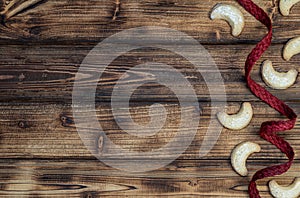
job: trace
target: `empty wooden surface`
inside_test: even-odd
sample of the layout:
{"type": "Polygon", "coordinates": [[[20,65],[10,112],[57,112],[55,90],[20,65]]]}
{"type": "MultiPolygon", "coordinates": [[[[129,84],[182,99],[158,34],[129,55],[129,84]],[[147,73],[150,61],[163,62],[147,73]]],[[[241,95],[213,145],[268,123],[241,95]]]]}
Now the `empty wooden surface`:
{"type": "MultiPolygon", "coordinates": [[[[230,3],[239,6],[235,0],[211,0],[207,1],[193,0],[96,0],[89,1],[76,0],[0,0],[1,12],[0,39],[0,197],[7,197],[197,197],[247,197],[247,186],[254,172],[264,167],[284,162],[287,158],[274,147],[260,138],[258,132],[261,122],[285,118],[252,95],[245,84],[243,66],[248,53],[267,31],[264,27],[240,7],[245,16],[246,26],[241,36],[237,38],[231,37],[229,26],[223,21],[211,21],[208,16],[211,9],[217,2],[230,3]],[[133,94],[130,101],[130,113],[135,122],[142,124],[149,122],[149,107],[154,103],[162,103],[168,112],[168,119],[163,129],[154,136],[142,138],[133,137],[123,132],[118,126],[113,117],[110,105],[110,97],[115,84],[125,71],[139,64],[149,62],[159,62],[171,65],[184,75],[194,88],[202,111],[201,118],[194,140],[185,152],[176,160],[167,166],[150,172],[134,174],[116,170],[97,160],[85,147],[76,130],[72,109],[72,91],[76,73],[85,57],[96,44],[109,36],[126,29],[148,25],[172,28],[188,34],[204,45],[216,63],[222,75],[227,95],[227,112],[232,113],[237,111],[241,102],[252,101],[255,113],[254,118],[248,127],[240,131],[234,131],[223,129],[217,143],[207,156],[199,158],[199,150],[210,120],[212,109],[208,89],[202,77],[187,60],[171,52],[157,49],[140,49],[129,52],[115,59],[105,72],[104,78],[99,79],[95,101],[98,119],[108,136],[117,144],[125,148],[143,152],[158,148],[172,140],[180,123],[180,106],[175,95],[167,88],[158,84],[146,84],[138,88],[133,94]],[[248,160],[249,176],[242,178],[233,171],[230,164],[230,154],[235,145],[246,140],[258,143],[262,146],[262,152],[254,155],[248,160]]],[[[265,59],[273,60],[275,67],[282,71],[298,67],[300,56],[296,56],[288,63],[282,59],[282,49],[287,40],[300,34],[300,4],[294,7],[289,17],[282,17],[278,11],[278,0],[255,0],[272,18],[274,25],[273,44],[258,63],[253,72],[253,78],[265,87],[260,76],[259,64],[265,59]]],[[[294,130],[279,134],[294,146],[296,153],[296,161],[291,170],[284,175],[276,178],[280,184],[290,184],[295,177],[299,177],[300,163],[300,125],[298,121],[294,130]]],[[[288,90],[269,90],[275,95],[287,102],[298,114],[300,110],[300,84],[299,80],[288,90]]],[[[263,197],[271,197],[268,191],[266,178],[258,183],[263,197]]],[[[128,74],[134,78],[147,77],[148,71],[128,74]]],[[[220,102],[225,100],[222,95],[214,95],[220,102]]],[[[192,107],[185,107],[184,111],[193,112],[192,107]]],[[[138,80],[130,82],[138,84],[138,80]]],[[[121,157],[116,154],[115,159],[121,157]]],[[[209,69],[205,72],[213,72],[209,69]]]]}

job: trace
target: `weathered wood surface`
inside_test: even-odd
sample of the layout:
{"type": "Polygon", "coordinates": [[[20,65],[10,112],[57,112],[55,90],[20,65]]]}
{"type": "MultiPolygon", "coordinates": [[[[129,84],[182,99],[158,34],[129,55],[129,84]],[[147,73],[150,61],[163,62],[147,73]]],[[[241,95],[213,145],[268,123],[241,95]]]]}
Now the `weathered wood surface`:
{"type": "MultiPolygon", "coordinates": [[[[68,45],[42,46],[38,45],[31,46],[21,45],[2,45],[0,49],[2,55],[0,58],[0,90],[1,96],[0,101],[5,102],[13,100],[31,102],[50,102],[71,103],[73,86],[76,74],[84,58],[94,46],[72,46],[68,45]]],[[[138,49],[116,59],[108,68],[98,83],[98,87],[96,101],[110,101],[111,93],[116,82],[125,71],[137,65],[148,61],[165,63],[174,67],[186,77],[193,86],[200,101],[209,101],[210,99],[206,84],[201,76],[187,60],[178,55],[162,50],[138,49]]],[[[257,101],[257,98],[250,92],[245,83],[244,76],[244,62],[247,54],[253,47],[253,45],[205,45],[206,48],[216,63],[224,80],[224,84],[226,91],[228,101],[257,101]]],[[[253,78],[264,86],[261,79],[260,71],[260,64],[262,60],[269,59],[274,62],[274,67],[282,71],[286,71],[291,68],[299,69],[298,64],[299,64],[300,56],[296,56],[289,62],[284,61],[281,57],[283,45],[273,45],[262,58],[253,71],[253,78]]],[[[164,87],[153,84],[146,84],[135,91],[131,99],[133,101],[143,101],[147,100],[166,101],[177,101],[176,96],[164,87]]],[[[295,101],[300,99],[300,90],[299,81],[297,80],[296,84],[288,90],[270,90],[273,94],[286,101],[295,101]]],[[[129,77],[132,79],[140,78],[147,75],[148,71],[137,73],[128,73],[129,77]]],[[[213,95],[220,100],[224,100],[223,95],[213,95]]],[[[204,69],[207,72],[214,72],[214,70],[204,69]]],[[[133,83],[140,84],[140,80],[137,80],[133,83]]]]}
{"type": "MultiPolygon", "coordinates": [[[[4,6],[2,14],[2,25],[0,25],[0,37],[2,43],[13,42],[32,42],[55,43],[68,42],[68,43],[97,42],[117,32],[122,30],[139,26],[160,26],[172,28],[185,32],[197,39],[202,43],[208,43],[212,44],[221,43],[234,43],[257,42],[265,33],[264,27],[251,16],[246,11],[242,10],[246,17],[246,28],[240,38],[233,38],[230,34],[230,27],[224,22],[220,21],[212,22],[209,18],[209,14],[213,6],[219,2],[235,4],[238,5],[237,2],[229,0],[212,0],[208,1],[186,0],[149,0],[145,1],[133,0],[119,0],[120,4],[115,3],[119,1],[110,0],[88,1],[75,0],[71,1],[65,0],[28,0],[30,5],[24,6],[24,0],[20,0],[16,1],[12,0],[10,6],[4,6]]],[[[274,20],[274,42],[281,43],[294,36],[300,34],[299,27],[299,4],[294,8],[290,17],[285,17],[281,16],[276,8],[277,1],[267,0],[261,1],[254,1],[264,8],[274,20]]]]}
{"type": "MultiPolygon", "coordinates": [[[[247,197],[247,188],[249,177],[238,177],[232,170],[227,160],[178,160],[164,168],[147,173],[132,174],[121,172],[106,166],[97,160],[25,160],[0,160],[0,174],[1,182],[0,195],[7,197],[17,197],[21,196],[30,197],[122,197],[126,196],[133,197],[156,197],[158,196],[169,197],[247,197]]],[[[280,161],[264,160],[259,161],[253,160],[249,160],[248,166],[251,173],[258,169],[280,161]]],[[[276,180],[282,184],[290,184],[292,178],[299,173],[299,166],[293,166],[289,172],[276,180]]],[[[267,185],[267,180],[258,181],[258,186],[262,193],[262,197],[269,197],[267,185]]]]}
{"type": "MultiPolygon", "coordinates": [[[[233,38],[230,34],[230,27],[223,21],[210,21],[209,16],[210,9],[218,2],[229,3],[238,5],[236,1],[224,0],[199,1],[195,0],[149,0],[145,1],[133,0],[86,1],[78,0],[16,0],[6,1],[0,0],[1,25],[0,30],[0,196],[5,197],[193,197],[247,197],[246,189],[251,176],[256,170],[271,165],[285,162],[286,158],[273,146],[261,139],[258,135],[260,124],[264,121],[284,118],[275,111],[252,95],[245,84],[243,66],[247,54],[267,31],[260,23],[243,10],[246,20],[246,27],[241,37],[233,38]],[[111,168],[97,160],[84,146],[76,130],[72,113],[72,90],[75,76],[83,59],[96,44],[109,36],[126,29],[147,25],[168,27],[184,32],[196,39],[207,49],[215,61],[224,79],[228,102],[227,109],[230,114],[236,112],[243,101],[251,101],[254,107],[255,115],[251,123],[247,128],[240,131],[223,130],[218,142],[210,153],[202,159],[198,157],[199,149],[207,129],[211,110],[209,102],[210,97],[203,79],[184,58],[169,52],[156,49],[140,49],[125,54],[114,61],[98,84],[96,101],[98,119],[108,135],[115,143],[137,151],[145,151],[158,148],[171,140],[179,125],[180,109],[175,95],[163,86],[153,84],[141,86],[131,97],[130,114],[137,123],[146,124],[149,120],[149,106],[157,102],[164,105],[168,113],[168,118],[165,126],[159,133],[149,138],[134,138],[125,133],[117,126],[109,106],[111,92],[116,82],[124,71],[136,65],[150,61],[166,63],[174,67],[186,77],[193,86],[197,95],[202,112],[197,134],[188,149],[175,161],[166,167],[148,173],[130,174],[111,168]],[[251,174],[244,178],[237,175],[230,166],[230,154],[235,145],[246,140],[258,143],[262,146],[262,152],[252,155],[247,163],[251,174]]],[[[273,44],[255,68],[253,72],[253,78],[264,86],[259,73],[259,65],[263,59],[272,59],[275,67],[282,71],[298,67],[300,56],[296,56],[289,62],[283,61],[281,55],[283,44],[289,39],[300,34],[299,23],[300,13],[299,4],[294,7],[289,17],[284,17],[279,14],[277,0],[254,0],[271,15],[274,23],[274,33],[273,44]]],[[[289,184],[295,176],[299,176],[300,127],[299,120],[294,130],[279,134],[294,146],[296,153],[296,161],[290,172],[276,179],[282,184],[289,184]]],[[[274,94],[285,101],[294,108],[296,112],[300,113],[300,87],[298,79],[294,86],[285,91],[269,90],[274,94]]],[[[270,197],[267,186],[268,180],[261,180],[258,185],[263,197],[270,197]]],[[[147,71],[138,74],[129,72],[129,76],[146,77],[147,71]]],[[[192,113],[193,108],[185,107],[184,111],[192,113]]],[[[221,102],[225,99],[221,96],[216,96],[221,102]]]]}
{"type": "MultiPolygon", "coordinates": [[[[0,150],[2,158],[83,158],[93,159],[93,157],[83,144],[75,128],[71,107],[67,105],[50,105],[22,104],[16,105],[2,104],[0,116],[1,141],[0,150]]],[[[181,109],[178,104],[165,103],[165,107],[168,113],[168,118],[164,127],[160,132],[153,136],[141,138],[135,138],[125,133],[118,127],[112,114],[110,106],[106,104],[99,105],[97,108],[97,115],[103,129],[111,140],[125,148],[143,152],[159,148],[174,138],[180,123],[180,113],[181,109]]],[[[247,140],[257,142],[262,145],[264,151],[254,156],[258,159],[270,158],[277,159],[285,159],[283,155],[273,146],[259,138],[258,133],[260,125],[263,121],[272,120],[281,118],[276,111],[264,104],[258,102],[253,104],[255,115],[251,123],[247,128],[240,131],[232,131],[224,128],[220,137],[214,148],[205,158],[210,159],[228,159],[234,146],[243,141],[247,140]]],[[[187,150],[181,157],[183,159],[199,159],[199,149],[205,134],[209,125],[211,108],[208,103],[199,103],[202,110],[198,131],[191,146],[187,150]]],[[[141,124],[146,124],[149,120],[149,104],[138,103],[131,106],[131,115],[134,121],[141,124]]],[[[300,150],[300,137],[297,132],[300,125],[298,122],[295,129],[281,134],[294,145],[296,150],[300,150]]],[[[233,113],[238,110],[240,103],[228,103],[228,112],[233,113]]],[[[288,103],[298,112],[300,112],[300,107],[299,103],[288,103]]],[[[193,107],[182,109],[182,111],[193,112],[193,107]]],[[[118,158],[117,154],[114,158],[118,158]]],[[[216,128],[218,126],[211,126],[216,128]]]]}

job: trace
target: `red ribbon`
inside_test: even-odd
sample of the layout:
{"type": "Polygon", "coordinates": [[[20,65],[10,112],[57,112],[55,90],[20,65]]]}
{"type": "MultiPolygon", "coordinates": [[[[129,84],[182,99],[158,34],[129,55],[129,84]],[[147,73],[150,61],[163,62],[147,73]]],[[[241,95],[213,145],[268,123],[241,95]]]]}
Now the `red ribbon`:
{"type": "Polygon", "coordinates": [[[296,122],[297,116],[293,110],[281,100],[274,96],[264,88],[255,82],[250,76],[251,71],[253,67],[257,61],[268,48],[271,44],[272,36],[272,23],[268,15],[258,6],[250,0],[238,0],[241,6],[242,6],[252,15],[259,21],[265,25],[269,29],[268,33],[256,46],[251,52],[248,56],[245,65],[245,75],[248,86],[253,94],[268,104],[282,114],[286,116],[290,120],[282,121],[272,121],[264,122],[261,126],[260,131],[260,135],[262,138],[276,146],[281,152],[285,153],[289,160],[289,161],[283,164],[273,166],[262,169],[255,173],[249,185],[249,194],[251,198],[260,198],[259,191],[257,190],[256,181],[264,178],[273,176],[280,175],[288,171],[292,164],[294,159],[294,153],[293,149],[290,144],[276,134],[277,132],[282,131],[290,130],[294,128],[296,122]]]}

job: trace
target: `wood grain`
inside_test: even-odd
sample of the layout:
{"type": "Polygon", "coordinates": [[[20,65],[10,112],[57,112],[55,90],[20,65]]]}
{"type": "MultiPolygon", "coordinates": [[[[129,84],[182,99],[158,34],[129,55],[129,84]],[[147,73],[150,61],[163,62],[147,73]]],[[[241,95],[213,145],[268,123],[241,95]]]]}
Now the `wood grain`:
{"type": "MultiPolygon", "coordinates": [[[[0,160],[0,174],[1,182],[0,195],[5,195],[5,197],[16,197],[20,196],[33,197],[119,197],[127,196],[134,197],[156,197],[160,196],[167,197],[200,197],[247,197],[247,187],[250,177],[240,177],[233,171],[227,160],[178,160],[164,168],[152,172],[131,174],[119,171],[106,166],[100,162],[95,160],[33,160],[29,161],[19,160],[0,160]]],[[[289,184],[294,176],[299,175],[299,166],[293,166],[287,174],[275,179],[281,184],[289,184]]],[[[258,169],[280,161],[265,160],[261,161],[249,160],[248,165],[251,174],[258,169]]],[[[258,181],[258,187],[261,192],[262,197],[270,197],[267,186],[267,180],[258,181]]]]}
{"type": "MultiPolygon", "coordinates": [[[[189,0],[96,0],[89,1],[74,0],[0,0],[0,166],[0,197],[85,197],[89,198],[106,197],[247,197],[247,186],[251,177],[256,170],[272,165],[285,162],[287,158],[274,147],[260,138],[258,132],[261,123],[265,121],[283,119],[278,113],[252,95],[245,84],[243,67],[247,55],[258,41],[265,35],[266,29],[234,1],[228,0],[211,0],[207,1],[189,0]],[[97,160],[84,145],[77,132],[72,111],[72,93],[75,76],[83,60],[94,46],[102,40],[123,30],[141,26],[161,26],[181,31],[193,37],[207,49],[216,63],[224,80],[228,102],[226,109],[228,113],[236,112],[242,102],[249,101],[253,104],[255,115],[249,126],[241,131],[234,131],[223,129],[217,143],[207,156],[199,158],[199,150],[209,125],[211,113],[217,109],[209,104],[211,98],[202,75],[214,72],[211,68],[205,68],[201,74],[184,58],[171,52],[153,48],[146,48],[131,51],[119,57],[108,66],[103,76],[97,82],[86,80],[82,84],[98,83],[95,101],[97,117],[106,134],[112,141],[126,149],[143,152],[159,148],[169,142],[178,132],[181,111],[195,114],[194,107],[180,107],[177,96],[168,88],[155,83],[142,85],[143,79],[147,79],[149,71],[127,72],[131,80],[126,82],[140,85],[131,97],[129,111],[125,116],[131,116],[135,122],[144,125],[150,121],[149,108],[153,103],[160,103],[166,108],[167,119],[163,128],[155,135],[148,137],[134,137],[120,129],[112,112],[110,104],[112,91],[120,76],[136,65],[148,62],[158,62],[168,64],[183,74],[195,90],[201,110],[200,120],[194,140],[185,152],[175,161],[163,168],[151,172],[131,174],[110,167],[97,160]],[[208,16],[213,6],[219,2],[237,5],[245,15],[246,26],[241,36],[237,38],[231,37],[229,25],[223,21],[211,21],[208,16]],[[234,172],[230,164],[230,153],[237,144],[245,140],[255,142],[261,145],[262,151],[251,156],[246,164],[250,172],[249,177],[241,177],[234,172]]],[[[300,34],[300,4],[294,7],[289,17],[282,17],[278,11],[278,0],[253,0],[271,16],[274,23],[274,31],[273,44],[255,67],[253,73],[253,79],[266,86],[261,80],[259,66],[262,60],[270,59],[279,71],[286,71],[291,68],[298,68],[300,56],[296,56],[289,62],[283,61],[281,53],[284,43],[289,39],[300,34]]],[[[296,153],[296,162],[288,173],[275,179],[281,184],[290,184],[295,177],[299,177],[300,124],[298,120],[295,129],[279,134],[292,144],[296,153]]],[[[299,80],[289,90],[269,90],[275,95],[287,102],[298,114],[300,110],[300,87],[299,80]]],[[[257,183],[263,197],[270,197],[267,186],[268,178],[257,183]]],[[[105,139],[100,137],[92,140],[96,142],[100,153],[105,146],[105,139]]],[[[154,161],[171,157],[166,153],[162,158],[151,156],[138,159],[146,162],[150,158],[154,161]]],[[[112,159],[124,164],[120,155],[116,154],[112,159]]],[[[214,95],[220,102],[226,99],[220,94],[214,95]]],[[[217,129],[217,125],[212,125],[212,129],[217,129]]],[[[191,56],[198,52],[190,51],[191,56]]],[[[216,121],[216,117],[212,115],[212,120],[216,121]]],[[[158,38],[153,43],[161,42],[158,38]]]]}
{"type": "MultiPolygon", "coordinates": [[[[83,59],[94,46],[80,46],[60,45],[56,46],[40,45],[29,46],[25,45],[10,45],[0,47],[2,55],[0,58],[0,87],[1,96],[0,101],[5,102],[11,101],[34,102],[48,102],[71,103],[72,92],[75,76],[83,59]]],[[[186,77],[193,86],[200,101],[210,101],[210,96],[206,84],[201,76],[188,61],[180,56],[167,51],[155,49],[138,49],[116,59],[106,70],[99,82],[96,97],[96,101],[110,101],[111,94],[114,86],[120,77],[129,69],[139,64],[147,62],[159,62],[167,64],[175,68],[186,77]]],[[[245,82],[244,77],[243,65],[247,54],[254,46],[250,45],[205,45],[205,47],[211,55],[219,69],[224,81],[228,101],[258,101],[248,89],[245,82]]],[[[132,101],[177,101],[176,96],[165,87],[154,83],[142,85],[141,77],[144,81],[149,71],[142,71],[139,73],[127,73],[131,79],[137,79],[133,83],[140,85],[139,89],[135,91],[131,98],[132,101]]],[[[269,59],[274,62],[274,67],[282,71],[286,71],[291,68],[297,68],[300,56],[296,56],[289,62],[284,61],[281,57],[282,45],[273,45],[262,58],[253,71],[253,78],[266,88],[266,85],[262,82],[260,74],[260,63],[262,60],[269,59]]],[[[273,94],[286,101],[298,101],[300,98],[299,81],[297,80],[296,84],[288,90],[273,90],[269,89],[273,94]]],[[[203,68],[203,76],[207,72],[216,72],[208,68],[203,68]]],[[[220,100],[224,100],[224,95],[212,95],[220,100]]],[[[96,83],[98,82],[85,82],[84,83],[96,83]]],[[[92,66],[91,71],[96,70],[92,66]]],[[[181,83],[176,81],[173,83],[181,83]]]]}
{"type": "MultiPolygon", "coordinates": [[[[113,34],[126,29],[141,26],[159,26],[171,28],[184,32],[200,41],[202,43],[210,44],[225,43],[252,43],[256,42],[264,35],[266,31],[263,26],[252,17],[235,2],[230,0],[212,0],[208,1],[186,0],[148,0],[144,1],[134,0],[123,0],[119,1],[111,0],[86,1],[76,0],[71,1],[65,0],[33,0],[29,1],[21,0],[15,0],[8,4],[9,9],[2,5],[2,24],[0,27],[0,37],[2,43],[14,42],[16,43],[33,42],[53,44],[70,43],[96,43],[113,34]],[[230,34],[230,27],[223,21],[216,21],[212,22],[209,18],[209,14],[213,6],[220,2],[234,4],[238,6],[245,15],[246,26],[244,31],[240,38],[233,38],[230,34]],[[24,1],[30,3],[24,7],[24,1]]],[[[274,23],[274,43],[280,43],[285,42],[292,37],[300,34],[299,27],[299,17],[300,13],[298,5],[292,9],[292,14],[288,17],[284,17],[279,14],[276,4],[269,0],[260,1],[256,0],[255,2],[268,12],[273,19],[274,23]]],[[[4,5],[4,0],[1,0],[2,4],[4,5]]]]}
{"type": "MultiPolygon", "coordinates": [[[[89,159],[94,158],[83,144],[76,130],[72,113],[72,108],[68,105],[61,105],[27,104],[14,105],[2,104],[0,107],[1,111],[0,118],[0,150],[2,158],[24,158],[28,159],[35,158],[85,158],[89,159]]],[[[98,119],[103,129],[111,140],[118,145],[122,145],[123,148],[140,152],[145,152],[160,148],[171,140],[177,134],[180,122],[180,112],[184,111],[193,113],[193,107],[188,107],[181,109],[179,104],[168,103],[163,104],[167,111],[167,119],[163,128],[155,135],[148,137],[147,136],[139,138],[128,134],[119,128],[112,114],[110,105],[106,103],[102,103],[97,106],[97,111],[98,119]]],[[[259,137],[258,133],[260,124],[265,121],[283,118],[277,112],[266,105],[258,102],[253,104],[255,115],[249,126],[245,129],[238,131],[234,131],[223,129],[218,141],[212,151],[203,159],[229,159],[231,151],[236,145],[244,141],[253,141],[259,143],[262,147],[264,151],[254,156],[257,159],[285,159],[284,155],[279,152],[276,148],[263,140],[259,137]]],[[[199,159],[199,150],[203,139],[208,129],[212,109],[209,103],[199,103],[202,110],[197,133],[191,146],[181,155],[180,159],[199,159]]],[[[149,106],[154,103],[137,103],[131,105],[130,110],[132,119],[139,124],[146,124],[149,120],[149,106]]],[[[281,134],[294,146],[296,151],[300,150],[298,130],[300,125],[297,121],[296,129],[281,134]]],[[[236,112],[239,108],[240,103],[228,103],[227,112],[232,113],[236,112]]],[[[288,103],[298,112],[300,111],[299,103],[288,103]]],[[[171,156],[167,154],[163,156],[159,156],[166,159],[171,156]]],[[[114,158],[123,157],[115,153],[114,158]]],[[[210,127],[217,129],[217,124],[210,127]]],[[[216,119],[213,114],[212,120],[216,119]]],[[[96,126],[92,126],[93,131],[96,126]]],[[[147,156],[156,158],[157,156],[147,156]]],[[[177,146],[172,149],[176,150],[177,146]]]]}

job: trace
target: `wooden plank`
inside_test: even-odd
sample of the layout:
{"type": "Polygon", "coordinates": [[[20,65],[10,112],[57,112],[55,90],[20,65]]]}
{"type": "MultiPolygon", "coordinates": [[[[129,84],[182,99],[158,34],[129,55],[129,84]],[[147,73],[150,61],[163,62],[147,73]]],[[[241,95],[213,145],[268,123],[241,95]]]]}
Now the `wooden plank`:
{"type": "MultiPolygon", "coordinates": [[[[0,46],[1,55],[0,60],[0,84],[1,102],[15,101],[38,102],[50,102],[71,103],[73,85],[76,73],[81,63],[93,46],[62,46],[58,45],[50,46],[37,45],[33,46],[21,45],[0,46]]],[[[116,59],[106,70],[98,84],[96,101],[110,101],[111,93],[115,84],[121,76],[129,69],[137,65],[147,62],[158,62],[167,64],[175,68],[186,77],[192,85],[200,101],[210,101],[210,96],[206,84],[202,77],[186,59],[167,51],[146,49],[141,49],[126,54],[116,59]]],[[[207,45],[206,48],[215,61],[219,69],[224,80],[228,101],[257,101],[246,85],[244,78],[244,62],[247,55],[253,47],[252,45],[207,45]]],[[[137,80],[127,82],[136,84],[141,86],[134,93],[131,98],[132,101],[177,101],[176,96],[165,87],[154,84],[146,84],[142,86],[142,80],[147,79],[148,71],[141,71],[140,73],[128,72],[129,77],[137,80]]],[[[274,62],[274,67],[282,71],[286,71],[291,68],[296,68],[300,60],[300,56],[296,56],[289,62],[283,61],[281,57],[282,45],[273,45],[263,57],[261,61],[268,58],[274,62]]],[[[286,101],[299,101],[300,98],[299,81],[297,80],[296,84],[287,90],[273,90],[269,89],[273,94],[286,101]]],[[[262,81],[259,72],[259,64],[254,69],[253,74],[253,78],[266,88],[266,86],[262,81]]],[[[224,100],[223,95],[212,95],[220,100],[224,100]]],[[[215,72],[209,68],[205,68],[203,75],[207,72],[215,72]]],[[[182,81],[176,81],[173,83],[179,83],[182,81]]],[[[97,82],[86,82],[92,84],[97,82]]],[[[91,70],[96,68],[91,67],[91,70]]]]}
{"type": "MultiPolygon", "coordinates": [[[[276,161],[260,160],[260,161],[249,159],[247,164],[250,174],[248,177],[240,177],[233,171],[228,160],[177,160],[165,167],[158,170],[145,173],[137,173],[133,174],[124,172],[111,168],[96,160],[27,160],[0,160],[0,174],[1,182],[0,195],[7,197],[25,196],[34,197],[121,197],[154,197],[161,196],[166,197],[170,196],[175,197],[247,197],[247,186],[251,175],[257,170],[269,165],[282,162],[276,161]]],[[[295,176],[299,176],[300,167],[299,159],[288,173],[275,179],[282,185],[291,183],[295,176]]],[[[258,187],[261,192],[262,197],[270,197],[268,190],[267,183],[271,178],[258,181],[258,187]]]]}
{"type": "MultiPolygon", "coordinates": [[[[56,158],[80,158],[89,159],[94,158],[86,147],[85,147],[76,130],[72,113],[71,105],[47,104],[36,104],[21,103],[17,105],[2,103],[0,107],[0,146],[1,158],[41,158],[45,159],[56,158]]],[[[124,148],[140,152],[145,152],[157,149],[170,142],[178,132],[181,111],[194,114],[194,108],[190,107],[180,108],[179,104],[173,103],[161,103],[165,106],[167,114],[167,119],[163,128],[154,135],[142,137],[135,137],[128,134],[119,128],[112,113],[110,105],[106,103],[97,104],[97,113],[99,122],[107,135],[115,144],[120,145],[124,148]]],[[[255,159],[285,159],[284,155],[279,152],[276,148],[260,138],[258,133],[261,123],[265,121],[283,119],[277,112],[263,103],[255,102],[253,104],[255,115],[250,125],[245,129],[238,131],[232,131],[227,129],[223,129],[217,143],[207,156],[200,159],[228,159],[233,148],[238,144],[244,141],[251,141],[259,143],[263,149],[261,153],[255,155],[255,159]]],[[[208,129],[211,113],[214,109],[207,103],[199,103],[202,110],[197,133],[188,149],[182,154],[180,158],[185,159],[199,159],[199,150],[203,139],[208,129]]],[[[130,108],[132,118],[136,123],[143,124],[147,124],[150,119],[148,115],[149,105],[154,103],[134,103],[130,108]]],[[[285,138],[294,146],[297,154],[300,149],[299,122],[297,122],[296,129],[280,134],[285,138]]],[[[228,103],[228,113],[235,113],[239,108],[240,102],[228,103]]],[[[288,103],[298,112],[300,112],[300,107],[299,103],[288,103]]],[[[123,157],[118,152],[110,157],[116,158],[123,157]]],[[[171,150],[181,149],[180,145],[174,145],[171,150]]],[[[158,158],[169,158],[170,154],[164,154],[158,158]]],[[[217,129],[217,125],[211,125],[212,130],[217,129]]],[[[91,130],[98,130],[95,126],[91,126],[91,130]]],[[[213,114],[212,120],[216,120],[213,114]]],[[[98,141],[96,138],[90,141],[98,141]]],[[[157,158],[149,154],[149,157],[157,158]]],[[[157,116],[163,116],[158,113],[157,116]]]]}
{"type": "MultiPolygon", "coordinates": [[[[258,132],[261,122],[284,118],[253,96],[247,88],[243,76],[243,67],[246,56],[267,30],[263,26],[242,9],[246,19],[246,27],[240,38],[233,38],[230,34],[230,27],[223,21],[210,21],[209,14],[211,8],[221,1],[175,0],[113,0],[109,1],[53,0],[16,0],[8,1],[0,0],[0,154],[0,197],[156,197],[247,197],[247,186],[251,177],[256,170],[275,164],[286,162],[286,157],[273,146],[259,138],[258,132]],[[140,124],[147,124],[149,120],[149,107],[154,103],[162,103],[168,112],[167,122],[160,132],[150,137],[134,137],[121,130],[112,114],[110,103],[112,90],[119,77],[128,69],[145,62],[159,62],[171,65],[186,77],[195,89],[202,112],[194,141],[178,159],[165,167],[151,172],[130,174],[112,168],[97,160],[84,145],[76,130],[71,106],[72,92],[75,75],[82,61],[95,44],[112,35],[123,30],[146,25],[167,27],[184,32],[196,39],[206,47],[216,62],[224,79],[228,102],[228,113],[236,113],[242,101],[251,101],[254,107],[255,115],[250,125],[245,129],[238,131],[224,129],[215,146],[207,156],[199,158],[199,150],[207,129],[211,114],[215,109],[209,105],[210,96],[202,76],[194,70],[192,65],[181,57],[166,51],[155,49],[136,50],[120,57],[111,64],[98,84],[96,100],[98,120],[110,139],[124,148],[142,152],[156,149],[171,141],[178,130],[181,112],[195,114],[194,107],[180,108],[175,95],[167,88],[154,84],[146,84],[135,91],[131,98],[130,113],[134,121],[140,124]],[[248,140],[258,143],[262,146],[262,152],[252,155],[247,163],[250,173],[248,177],[240,177],[231,169],[229,157],[232,150],[238,143],[248,140]]],[[[299,4],[294,7],[289,17],[282,17],[278,12],[278,1],[268,0],[262,1],[254,0],[273,17],[274,25],[274,44],[262,58],[272,60],[278,69],[284,71],[297,66],[300,56],[295,56],[291,62],[284,62],[281,57],[282,44],[290,38],[300,34],[299,25],[299,4]]],[[[292,144],[296,153],[296,160],[291,170],[282,176],[275,178],[281,184],[289,184],[299,173],[299,121],[294,130],[279,134],[292,144]]],[[[292,88],[283,91],[270,90],[273,94],[286,101],[299,113],[300,109],[299,80],[292,88]]],[[[270,197],[267,186],[268,179],[257,182],[262,197],[270,197]]],[[[138,78],[147,78],[148,70],[140,73],[129,72],[129,76],[136,80],[127,82],[137,84],[141,82],[138,78]]],[[[253,78],[264,86],[259,73],[259,67],[255,66],[253,78]]],[[[149,155],[152,161],[168,159],[169,155],[164,153],[163,158],[149,155]]],[[[112,159],[122,164],[121,156],[116,153],[112,159]]],[[[223,0],[220,2],[238,5],[235,1],[223,0]]],[[[220,95],[216,95],[221,102],[225,99],[220,95]]],[[[213,72],[209,67],[204,72],[213,72]]],[[[176,145],[172,150],[179,150],[176,145]]],[[[90,130],[96,130],[93,125],[90,130]]],[[[190,51],[191,56],[196,52],[190,51]]],[[[100,145],[105,145],[105,140],[100,145]]]]}
{"type": "MultiPolygon", "coordinates": [[[[159,26],[171,28],[184,32],[200,41],[202,43],[208,43],[212,44],[221,43],[243,43],[256,42],[265,35],[266,29],[235,2],[230,0],[212,0],[208,1],[186,0],[146,0],[142,1],[136,0],[122,0],[118,1],[112,0],[85,1],[77,0],[70,1],[66,0],[53,0],[49,1],[41,0],[36,0],[26,1],[30,3],[24,6],[24,0],[14,0],[6,6],[2,6],[2,23],[0,26],[0,37],[2,43],[12,42],[27,43],[25,42],[52,43],[60,44],[63,43],[82,43],[91,42],[96,43],[117,32],[130,28],[144,26],[159,26]],[[220,2],[234,4],[238,6],[245,15],[246,25],[244,32],[239,38],[235,38],[230,35],[230,27],[223,21],[216,21],[212,22],[209,18],[209,14],[214,5],[220,2]]],[[[290,17],[284,17],[279,14],[277,2],[274,4],[272,0],[266,0],[262,1],[256,0],[255,2],[265,10],[273,18],[274,24],[274,43],[280,43],[285,42],[292,37],[300,34],[299,25],[299,17],[300,13],[298,5],[293,8],[290,17]]],[[[1,0],[2,4],[4,5],[5,0],[1,0]]]]}

